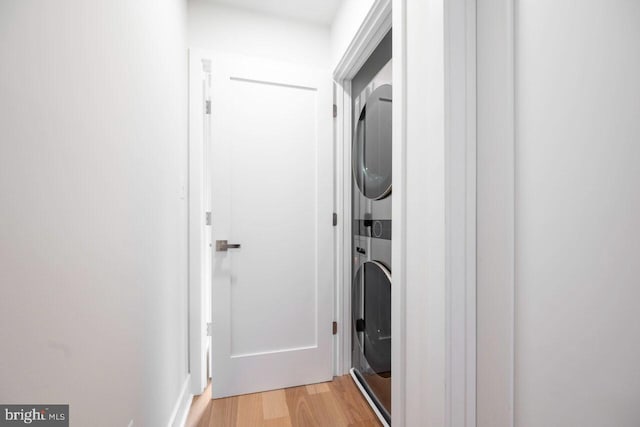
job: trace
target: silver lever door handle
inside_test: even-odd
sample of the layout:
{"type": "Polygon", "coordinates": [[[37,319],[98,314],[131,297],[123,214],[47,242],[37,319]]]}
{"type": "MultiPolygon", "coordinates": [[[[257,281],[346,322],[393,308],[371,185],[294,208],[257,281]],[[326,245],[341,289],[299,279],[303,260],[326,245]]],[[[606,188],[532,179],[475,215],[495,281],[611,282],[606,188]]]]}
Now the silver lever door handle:
{"type": "Polygon", "coordinates": [[[229,249],[237,249],[241,248],[241,244],[229,244],[227,240],[216,240],[216,251],[219,252],[225,252],[229,249]]]}

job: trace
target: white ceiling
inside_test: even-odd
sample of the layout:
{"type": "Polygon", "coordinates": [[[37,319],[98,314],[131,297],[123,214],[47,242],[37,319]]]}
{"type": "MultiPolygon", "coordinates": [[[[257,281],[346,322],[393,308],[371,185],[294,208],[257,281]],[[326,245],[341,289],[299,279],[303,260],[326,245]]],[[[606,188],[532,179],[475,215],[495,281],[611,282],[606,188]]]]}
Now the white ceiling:
{"type": "Polygon", "coordinates": [[[341,0],[213,0],[214,2],[278,16],[293,19],[320,24],[327,25],[331,24],[340,5],[341,0]]]}

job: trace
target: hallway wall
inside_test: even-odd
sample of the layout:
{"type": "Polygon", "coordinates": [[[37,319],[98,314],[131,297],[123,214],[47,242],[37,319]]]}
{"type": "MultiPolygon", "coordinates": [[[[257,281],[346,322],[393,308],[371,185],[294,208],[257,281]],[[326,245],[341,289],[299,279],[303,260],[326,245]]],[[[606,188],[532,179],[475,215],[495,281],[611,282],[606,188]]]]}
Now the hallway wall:
{"type": "Polygon", "coordinates": [[[0,2],[0,252],[0,403],[70,403],[71,426],[127,426],[132,419],[135,427],[166,425],[187,373],[186,343],[187,271],[186,170],[187,160],[185,23],[187,6],[183,0],[90,1],[78,0],[7,0],[0,2]]]}
{"type": "Polygon", "coordinates": [[[343,0],[340,7],[337,12],[331,27],[331,70],[333,71],[341,59],[359,29],[374,3],[374,0],[343,0]]]}
{"type": "Polygon", "coordinates": [[[601,426],[633,427],[640,424],[640,367],[640,324],[638,320],[640,232],[640,169],[637,164],[640,158],[640,2],[625,0],[586,0],[577,4],[571,1],[523,2],[516,8],[516,190],[515,424],[520,427],[555,425],[592,427],[601,426]]]}
{"type": "Polygon", "coordinates": [[[188,5],[188,46],[222,53],[261,57],[273,60],[290,62],[329,69],[330,45],[329,27],[316,24],[297,21],[218,4],[205,0],[189,0],[188,5]]]}

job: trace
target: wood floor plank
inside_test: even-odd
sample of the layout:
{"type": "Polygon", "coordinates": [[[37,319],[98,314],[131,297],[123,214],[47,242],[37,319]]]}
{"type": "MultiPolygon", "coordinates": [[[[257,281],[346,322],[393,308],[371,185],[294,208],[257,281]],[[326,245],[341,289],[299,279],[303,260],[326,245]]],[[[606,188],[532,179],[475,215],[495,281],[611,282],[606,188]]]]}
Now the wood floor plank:
{"type": "Polygon", "coordinates": [[[354,423],[348,425],[348,427],[379,427],[382,425],[376,417],[375,421],[374,419],[371,420],[361,421],[354,423]]]}
{"type": "MultiPolygon", "coordinates": [[[[206,411],[203,412],[197,423],[197,427],[209,427],[210,419],[211,417],[212,405],[207,405],[206,411]]],[[[189,427],[189,424],[185,424],[185,427],[189,427]]]]}
{"type": "Polygon", "coordinates": [[[273,419],[267,420],[264,421],[263,427],[292,427],[291,421],[290,417],[285,417],[273,419]]]}
{"type": "Polygon", "coordinates": [[[317,383],[319,384],[315,384],[307,385],[305,387],[306,389],[308,394],[312,395],[320,393],[330,392],[330,389],[328,383],[317,383]]]}
{"type": "Polygon", "coordinates": [[[209,420],[211,408],[210,404],[211,390],[210,383],[201,395],[195,396],[192,400],[191,409],[185,423],[185,427],[207,427],[209,420]]]}
{"type": "Polygon", "coordinates": [[[332,393],[336,396],[336,400],[341,408],[341,411],[345,416],[349,425],[357,425],[357,423],[372,421],[378,422],[375,414],[359,391],[357,387],[350,376],[334,377],[334,381],[329,384],[332,393]]]}
{"type": "Polygon", "coordinates": [[[316,384],[315,389],[316,393],[325,393],[330,392],[330,389],[328,383],[319,383],[321,384],[316,384]]]}
{"type": "Polygon", "coordinates": [[[282,418],[289,418],[289,413],[287,404],[285,391],[281,389],[262,393],[262,402],[263,416],[264,420],[268,420],[282,418]]]}
{"type": "Polygon", "coordinates": [[[337,403],[336,398],[332,393],[326,392],[321,392],[309,396],[308,400],[309,400],[312,410],[321,426],[342,427],[347,427],[349,422],[346,416],[343,412],[341,406],[337,403]]]}
{"type": "Polygon", "coordinates": [[[293,387],[285,390],[286,396],[292,427],[321,427],[313,413],[308,399],[310,395],[307,392],[306,387],[293,387]]]}
{"type": "Polygon", "coordinates": [[[187,420],[187,427],[379,427],[380,424],[375,415],[349,376],[335,377],[332,382],[290,388],[261,393],[211,400],[211,391],[210,387],[201,395],[194,398],[187,420]]]}
{"type": "MultiPolygon", "coordinates": [[[[259,427],[263,426],[263,412],[262,393],[253,393],[255,394],[242,395],[237,397],[238,402],[237,407],[237,417],[235,425],[237,427],[259,427]]],[[[233,424],[229,424],[228,427],[234,426],[233,424]]]]}
{"type": "Polygon", "coordinates": [[[231,427],[235,426],[237,422],[238,404],[238,397],[229,397],[226,398],[211,400],[211,409],[208,427],[231,427]]]}

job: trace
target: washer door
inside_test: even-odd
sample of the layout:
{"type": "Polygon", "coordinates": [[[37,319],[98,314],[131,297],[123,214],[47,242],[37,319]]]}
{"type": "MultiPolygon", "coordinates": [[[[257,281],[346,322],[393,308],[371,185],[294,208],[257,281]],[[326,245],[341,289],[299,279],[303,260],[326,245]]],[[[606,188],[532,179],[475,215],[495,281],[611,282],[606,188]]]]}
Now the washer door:
{"type": "Polygon", "coordinates": [[[371,370],[380,376],[389,377],[391,369],[391,276],[389,271],[381,264],[375,261],[367,261],[362,264],[355,275],[352,290],[352,307],[354,331],[359,348],[371,370]]]}
{"type": "Polygon", "coordinates": [[[360,114],[356,127],[352,157],[354,178],[359,189],[364,196],[370,199],[376,200],[384,198],[391,192],[392,176],[392,85],[386,84],[375,89],[368,98],[360,114]]]}

